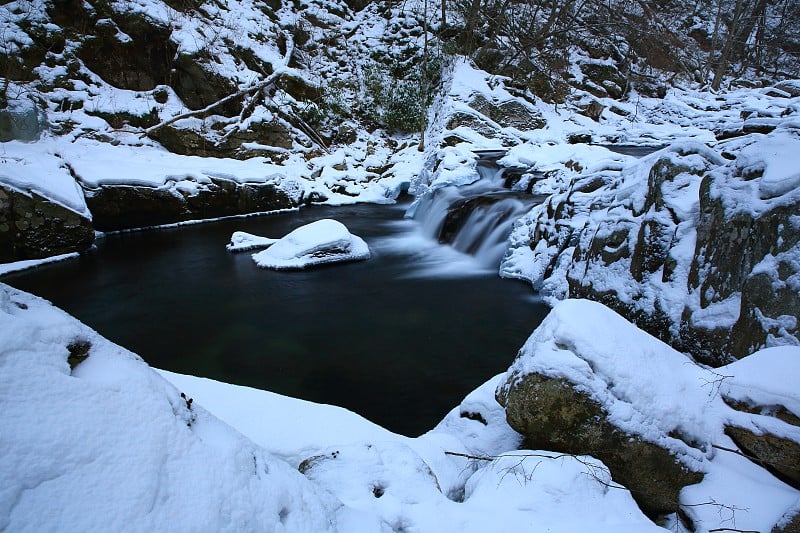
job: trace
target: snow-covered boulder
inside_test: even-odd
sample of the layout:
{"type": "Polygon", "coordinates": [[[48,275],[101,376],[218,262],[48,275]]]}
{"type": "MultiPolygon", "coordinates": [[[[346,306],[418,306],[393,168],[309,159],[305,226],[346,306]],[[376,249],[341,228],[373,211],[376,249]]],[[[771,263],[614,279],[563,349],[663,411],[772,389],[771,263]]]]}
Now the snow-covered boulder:
{"type": "Polygon", "coordinates": [[[516,223],[511,239],[511,248],[501,267],[501,275],[529,280],[553,300],[570,297],[587,298],[604,303],[655,336],[702,361],[719,366],[763,347],[800,344],[800,209],[800,175],[790,161],[800,148],[800,130],[792,120],[787,120],[770,135],[753,135],[730,141],[713,151],[702,143],[682,141],[614,171],[608,169],[583,173],[516,223]]]}
{"type": "Polygon", "coordinates": [[[253,259],[257,265],[264,268],[281,269],[302,269],[323,264],[363,260],[370,259],[370,250],[365,241],[359,237],[351,234],[347,228],[340,222],[330,219],[322,219],[296,229],[280,239],[266,250],[253,254],[253,259]]]}
{"type": "MultiPolygon", "coordinates": [[[[750,479],[740,493],[727,487],[726,506],[741,502],[747,491],[773,491],[782,502],[751,516],[753,527],[742,527],[743,516],[737,515],[737,526],[745,529],[768,530],[795,504],[798,494],[762,469],[763,463],[751,463],[736,453],[737,442],[728,435],[733,427],[757,435],[770,434],[796,447],[800,441],[800,428],[775,417],[730,408],[731,398],[751,404],[778,406],[795,417],[800,411],[800,394],[794,385],[800,377],[800,347],[769,348],[716,371],[704,367],[640,330],[603,305],[586,300],[561,301],[527,341],[497,391],[498,401],[505,405],[509,424],[524,436],[526,446],[576,454],[591,454],[607,465],[614,480],[627,486],[642,508],[651,513],[670,513],[680,508],[694,519],[708,520],[705,512],[695,505],[744,474],[750,479]],[[728,463],[735,457],[744,461],[736,466],[728,463]]],[[[789,454],[782,459],[790,464],[798,456],[789,454]]]]}

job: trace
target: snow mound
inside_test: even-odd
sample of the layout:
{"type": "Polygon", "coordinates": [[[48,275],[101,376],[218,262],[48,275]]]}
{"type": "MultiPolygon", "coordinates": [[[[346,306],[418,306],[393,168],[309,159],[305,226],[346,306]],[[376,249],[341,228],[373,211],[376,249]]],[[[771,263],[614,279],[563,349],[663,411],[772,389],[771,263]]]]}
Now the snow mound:
{"type": "Polygon", "coordinates": [[[229,244],[226,245],[226,249],[231,252],[241,252],[251,250],[258,248],[264,248],[276,243],[279,239],[274,239],[262,237],[244,232],[237,231],[232,234],[229,244]]]}
{"type": "Polygon", "coordinates": [[[304,476],[205,411],[150,368],[139,357],[107,341],[65,313],[32,296],[0,284],[0,460],[0,531],[165,531],[328,531],[339,503],[315,487],[304,476]]]}
{"type": "Polygon", "coordinates": [[[357,236],[351,234],[345,226],[339,222],[331,219],[322,219],[296,229],[279,240],[268,249],[253,255],[253,259],[259,267],[277,269],[302,269],[322,264],[370,259],[369,247],[364,240],[357,236]]]}

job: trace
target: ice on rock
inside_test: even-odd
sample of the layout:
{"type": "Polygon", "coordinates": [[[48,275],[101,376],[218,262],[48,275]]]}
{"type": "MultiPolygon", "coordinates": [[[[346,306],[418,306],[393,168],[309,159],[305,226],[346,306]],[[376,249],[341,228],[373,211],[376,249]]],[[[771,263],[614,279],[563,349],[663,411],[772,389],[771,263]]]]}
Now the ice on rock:
{"type": "Polygon", "coordinates": [[[359,237],[351,234],[347,228],[340,222],[330,219],[322,219],[296,229],[277,241],[269,248],[253,255],[253,259],[259,267],[275,269],[302,269],[321,264],[362,260],[370,258],[370,250],[365,241],[359,237]]]}

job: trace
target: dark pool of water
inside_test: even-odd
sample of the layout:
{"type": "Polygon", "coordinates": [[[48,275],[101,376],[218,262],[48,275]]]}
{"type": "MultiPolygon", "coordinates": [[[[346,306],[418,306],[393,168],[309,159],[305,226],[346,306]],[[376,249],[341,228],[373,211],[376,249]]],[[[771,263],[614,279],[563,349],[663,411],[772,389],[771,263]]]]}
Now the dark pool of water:
{"type": "Polygon", "coordinates": [[[78,259],[6,276],[1,281],[48,299],[105,336],[141,355],[151,366],[264,389],[301,398],[346,407],[394,431],[415,436],[431,428],[472,389],[509,366],[520,346],[548,312],[546,306],[533,298],[529,286],[486,272],[469,275],[427,275],[450,260],[447,255],[431,261],[439,251],[418,246],[409,236],[415,223],[402,220],[403,210],[397,206],[358,205],[347,207],[317,207],[286,214],[225,220],[196,225],[111,235],[99,241],[97,248],[78,259]],[[372,260],[297,272],[276,272],[257,268],[247,253],[229,254],[224,247],[235,229],[275,238],[319,218],[337,218],[369,243],[373,251],[372,260]]]}

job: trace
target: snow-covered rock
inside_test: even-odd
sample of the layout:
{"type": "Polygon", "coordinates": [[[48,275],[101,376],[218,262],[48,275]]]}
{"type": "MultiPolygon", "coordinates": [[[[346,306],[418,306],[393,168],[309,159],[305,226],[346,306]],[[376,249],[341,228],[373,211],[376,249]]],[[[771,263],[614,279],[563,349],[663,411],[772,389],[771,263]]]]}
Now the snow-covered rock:
{"type": "Polygon", "coordinates": [[[517,222],[511,237],[511,248],[501,267],[501,275],[528,280],[553,300],[574,296],[604,302],[650,333],[708,363],[719,365],[763,347],[800,344],[800,304],[797,279],[800,274],[800,239],[796,213],[800,212],[800,188],[796,187],[797,171],[789,162],[800,145],[800,132],[789,119],[769,135],[756,134],[723,143],[715,150],[697,142],[681,141],[641,159],[574,174],[557,192],[517,222]]]}
{"type": "Polygon", "coordinates": [[[294,230],[273,244],[266,250],[253,254],[253,259],[257,265],[263,268],[279,269],[302,269],[323,264],[363,260],[369,259],[370,255],[369,247],[364,240],[357,236],[351,234],[345,226],[339,222],[331,219],[323,219],[300,227],[294,230]]]}
{"type": "Polygon", "coordinates": [[[90,247],[94,240],[94,229],[91,220],[68,207],[42,196],[34,191],[23,191],[0,183],[0,262],[7,262],[45,258],[63,254],[84,251],[90,247]]]}
{"type": "Polygon", "coordinates": [[[638,501],[652,512],[669,512],[679,507],[704,529],[717,511],[697,504],[714,501],[729,508],[750,509],[736,514],[737,528],[768,531],[795,505],[800,493],[770,475],[766,470],[736,454],[737,445],[728,437],[727,428],[737,427],[759,434],[770,434],[799,445],[800,428],[773,416],[731,409],[725,398],[745,398],[763,405],[777,405],[796,416],[800,411],[800,393],[793,385],[800,377],[800,347],[769,348],[719,370],[707,369],[640,330],[603,305],[585,300],[566,300],[559,303],[526,342],[496,393],[506,407],[509,423],[532,445],[566,453],[590,453],[609,466],[613,479],[628,486],[638,501]],[[657,499],[667,495],[672,482],[673,506],[658,508],[657,499]],[[704,475],[663,479],[675,475],[674,468],[692,470],[704,475]],[[743,505],[751,492],[760,492],[758,504],[743,505]],[[742,475],[750,479],[741,486],[735,486],[742,475]]]}
{"type": "Polygon", "coordinates": [[[226,245],[226,249],[231,252],[241,252],[261,248],[265,248],[273,244],[279,240],[277,239],[267,238],[251,234],[246,232],[237,231],[232,234],[229,244],[226,245]]]}

